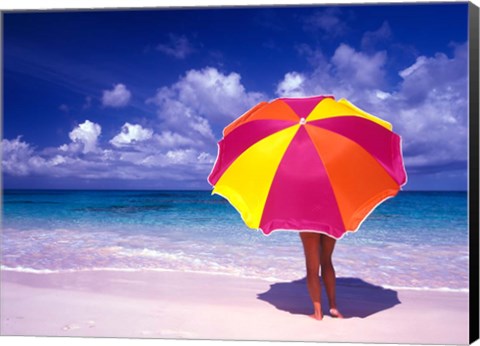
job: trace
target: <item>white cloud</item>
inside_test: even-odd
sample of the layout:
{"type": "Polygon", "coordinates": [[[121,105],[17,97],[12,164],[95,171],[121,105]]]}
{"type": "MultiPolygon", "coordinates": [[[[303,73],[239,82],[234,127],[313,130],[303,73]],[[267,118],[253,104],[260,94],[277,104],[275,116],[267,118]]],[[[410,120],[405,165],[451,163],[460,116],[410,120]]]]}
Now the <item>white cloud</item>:
{"type": "Polygon", "coordinates": [[[308,17],[305,22],[305,28],[312,30],[321,30],[324,34],[323,38],[335,38],[343,35],[348,32],[348,27],[345,21],[342,20],[341,17],[343,13],[341,9],[337,7],[331,7],[324,10],[315,12],[312,16],[308,17]]]}
{"type": "Polygon", "coordinates": [[[213,156],[209,153],[205,152],[201,152],[197,157],[197,160],[201,161],[199,162],[204,162],[209,164],[213,164],[215,161],[215,157],[213,156]]]}
{"type": "Polygon", "coordinates": [[[376,44],[387,41],[391,38],[392,34],[390,26],[387,21],[382,23],[380,28],[375,31],[369,31],[364,34],[361,41],[361,45],[363,49],[373,49],[376,44]]]}
{"type": "Polygon", "coordinates": [[[66,158],[60,155],[57,155],[51,159],[51,163],[53,166],[57,166],[59,165],[67,162],[66,158]]]}
{"type": "Polygon", "coordinates": [[[160,134],[155,135],[155,138],[158,144],[163,148],[169,148],[189,146],[195,146],[195,141],[190,138],[181,135],[170,131],[164,131],[160,134]]]}
{"type": "Polygon", "coordinates": [[[189,41],[187,37],[183,35],[179,36],[170,33],[169,38],[169,42],[167,43],[159,44],[156,49],[166,54],[174,57],[178,59],[185,59],[189,55],[195,51],[192,45],[189,41]]]}
{"type": "Polygon", "coordinates": [[[116,84],[112,90],[103,90],[102,104],[105,106],[116,107],[123,107],[127,105],[131,98],[131,93],[124,84],[116,84]]]}
{"type": "Polygon", "coordinates": [[[302,48],[305,51],[309,51],[313,54],[308,53],[309,59],[314,66],[314,70],[310,73],[303,73],[296,71],[292,71],[285,74],[284,79],[280,81],[277,87],[277,95],[283,97],[283,96],[306,95],[333,95],[338,98],[344,97],[355,103],[360,100],[364,101],[372,97],[376,98],[374,90],[381,88],[385,84],[385,65],[387,56],[385,52],[378,52],[371,54],[360,52],[345,44],[341,44],[335,51],[332,57],[328,58],[322,54],[317,50],[302,48]]]}
{"type": "Polygon", "coordinates": [[[384,67],[386,60],[386,52],[378,52],[372,55],[368,55],[357,51],[345,44],[341,44],[336,50],[331,60],[337,71],[337,77],[341,78],[353,86],[364,87],[374,87],[383,84],[383,80],[385,73],[384,67]]]}
{"type": "Polygon", "coordinates": [[[410,75],[420,68],[423,65],[427,62],[427,58],[425,56],[421,56],[417,58],[415,63],[412,65],[399,72],[399,75],[404,79],[405,79],[410,75]]]}
{"type": "Polygon", "coordinates": [[[240,75],[233,72],[227,75],[220,72],[214,68],[208,67],[201,70],[190,70],[172,86],[160,88],[155,96],[146,101],[158,105],[158,114],[164,125],[164,130],[172,131],[201,143],[216,141],[212,130],[212,126],[223,127],[259,102],[266,99],[266,95],[258,92],[247,92],[241,81],[240,75]]]}
{"type": "Polygon", "coordinates": [[[139,142],[147,140],[152,138],[153,132],[151,129],[144,129],[140,124],[133,125],[127,122],[122,127],[121,132],[112,139],[110,141],[111,144],[117,147],[127,146],[139,142]]]}
{"type": "Polygon", "coordinates": [[[391,107],[397,110],[397,128],[404,134],[405,140],[404,151],[407,157],[405,161],[417,170],[427,169],[432,166],[449,167],[458,167],[462,161],[466,163],[467,158],[468,134],[468,67],[467,44],[456,47],[454,58],[449,58],[443,54],[437,54],[433,57],[419,57],[415,64],[400,72],[403,79],[400,89],[388,102],[391,107]]]}
{"type": "Polygon", "coordinates": [[[180,163],[184,164],[190,162],[198,157],[198,155],[194,150],[190,149],[181,149],[179,150],[171,150],[167,152],[165,156],[170,162],[175,163],[180,163]]]}
{"type": "Polygon", "coordinates": [[[2,168],[5,173],[15,176],[26,176],[32,174],[42,175],[63,176],[62,172],[67,165],[71,164],[71,170],[77,169],[71,158],[62,155],[65,154],[58,149],[48,150],[39,152],[29,144],[21,140],[20,136],[12,140],[2,139],[2,149],[3,153],[2,160],[2,168]]]}
{"type": "MultiPolygon", "coordinates": [[[[172,149],[161,155],[149,156],[142,160],[142,164],[149,167],[157,167],[186,166],[191,172],[199,169],[200,166],[203,171],[203,168],[211,168],[211,166],[215,160],[211,154],[204,152],[200,152],[191,148],[186,149],[172,149]]],[[[203,179],[207,179],[205,175],[203,179]]]]}
{"type": "Polygon", "coordinates": [[[28,163],[34,151],[29,144],[21,140],[21,136],[19,136],[15,139],[11,140],[3,139],[2,142],[2,170],[7,173],[17,176],[23,176],[29,174],[29,167],[28,163]]]}
{"type": "Polygon", "coordinates": [[[211,120],[218,120],[233,119],[264,98],[264,94],[257,92],[247,92],[241,81],[241,76],[237,73],[233,72],[227,75],[220,72],[215,68],[208,67],[201,70],[189,70],[186,75],[170,88],[181,103],[186,105],[197,113],[211,120]]]}
{"type": "Polygon", "coordinates": [[[283,80],[278,85],[276,93],[279,95],[291,97],[298,97],[305,96],[305,93],[303,89],[303,85],[305,81],[305,77],[301,74],[296,72],[291,72],[286,74],[283,80]]]}
{"type": "Polygon", "coordinates": [[[375,96],[381,100],[384,100],[391,96],[392,95],[388,93],[381,90],[375,90],[375,96]]]}
{"type": "MultiPolygon", "coordinates": [[[[85,122],[79,125],[70,132],[69,136],[73,143],[74,144],[82,144],[82,152],[85,153],[91,152],[96,150],[98,136],[101,134],[101,126],[88,120],[85,121],[85,122]]],[[[63,150],[67,147],[62,146],[63,150]]],[[[72,149],[78,147],[74,146],[72,149]]]]}
{"type": "Polygon", "coordinates": [[[214,136],[210,124],[207,119],[201,116],[187,104],[183,103],[178,100],[178,95],[168,88],[164,87],[157,92],[154,102],[159,106],[157,112],[158,115],[161,121],[160,127],[165,131],[172,131],[186,137],[193,138],[203,143],[206,140],[214,140],[214,136]]]}

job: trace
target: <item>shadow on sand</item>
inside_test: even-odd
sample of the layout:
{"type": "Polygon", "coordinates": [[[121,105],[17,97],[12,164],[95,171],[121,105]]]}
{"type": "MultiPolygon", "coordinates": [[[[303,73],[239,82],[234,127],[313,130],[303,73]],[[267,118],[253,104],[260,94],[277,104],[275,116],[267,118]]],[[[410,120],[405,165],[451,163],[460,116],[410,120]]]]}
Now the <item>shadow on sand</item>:
{"type": "MultiPolygon", "coordinates": [[[[371,284],[357,278],[337,278],[336,283],[337,306],[345,318],[357,317],[364,318],[381,311],[391,308],[396,305],[401,303],[395,290],[385,288],[371,284]]],[[[313,307],[308,292],[306,282],[306,278],[294,281],[275,283],[271,285],[269,290],[263,293],[258,294],[257,298],[271,304],[280,310],[286,311],[292,314],[309,314],[313,313],[313,307]]],[[[328,310],[328,301],[322,282],[322,305],[324,314],[329,315],[328,310]]]]}

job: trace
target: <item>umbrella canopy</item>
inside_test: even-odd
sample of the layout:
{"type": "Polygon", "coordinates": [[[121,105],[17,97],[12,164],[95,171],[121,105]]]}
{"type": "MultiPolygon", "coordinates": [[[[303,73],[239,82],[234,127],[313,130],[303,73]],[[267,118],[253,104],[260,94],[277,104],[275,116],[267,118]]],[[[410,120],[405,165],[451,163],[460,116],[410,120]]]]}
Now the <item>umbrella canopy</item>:
{"type": "Polygon", "coordinates": [[[391,124],[359,109],[344,99],[337,101],[329,95],[305,98],[280,98],[268,103],[263,102],[254,107],[224,129],[223,138],[218,144],[218,156],[208,180],[214,188],[212,193],[223,196],[237,209],[248,227],[258,229],[267,235],[276,230],[312,231],[326,234],[336,239],[340,238],[348,231],[355,231],[376,206],[388,198],[395,196],[407,180],[401,150],[401,138],[393,132],[391,124]]]}

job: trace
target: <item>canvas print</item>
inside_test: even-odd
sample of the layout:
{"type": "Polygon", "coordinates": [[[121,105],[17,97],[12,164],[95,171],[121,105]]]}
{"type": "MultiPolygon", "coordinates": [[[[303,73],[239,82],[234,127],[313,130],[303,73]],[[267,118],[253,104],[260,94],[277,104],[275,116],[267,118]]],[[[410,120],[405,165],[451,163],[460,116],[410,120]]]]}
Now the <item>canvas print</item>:
{"type": "Polygon", "coordinates": [[[365,343],[467,344],[469,340],[469,225],[468,221],[469,149],[469,3],[452,3],[228,7],[22,12],[3,12],[3,127],[2,148],[1,335],[340,342],[365,343]]]}

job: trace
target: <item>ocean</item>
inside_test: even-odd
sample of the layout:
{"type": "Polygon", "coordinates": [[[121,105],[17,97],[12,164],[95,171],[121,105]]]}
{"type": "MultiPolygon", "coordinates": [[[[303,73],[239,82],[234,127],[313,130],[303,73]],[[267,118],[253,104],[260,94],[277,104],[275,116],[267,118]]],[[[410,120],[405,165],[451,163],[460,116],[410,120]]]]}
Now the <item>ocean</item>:
{"type": "MultiPolygon", "coordinates": [[[[1,270],[13,270],[38,273],[69,272],[106,269],[128,271],[150,270],[196,272],[264,279],[275,282],[297,280],[305,277],[303,249],[297,232],[278,231],[266,237],[260,231],[247,228],[238,213],[226,200],[207,191],[88,191],[66,190],[4,190],[3,197],[1,270]]],[[[333,258],[337,277],[359,278],[371,284],[392,288],[425,290],[468,291],[468,237],[467,192],[419,192],[401,191],[396,197],[387,200],[373,211],[357,232],[348,234],[337,242],[333,258]]]]}

